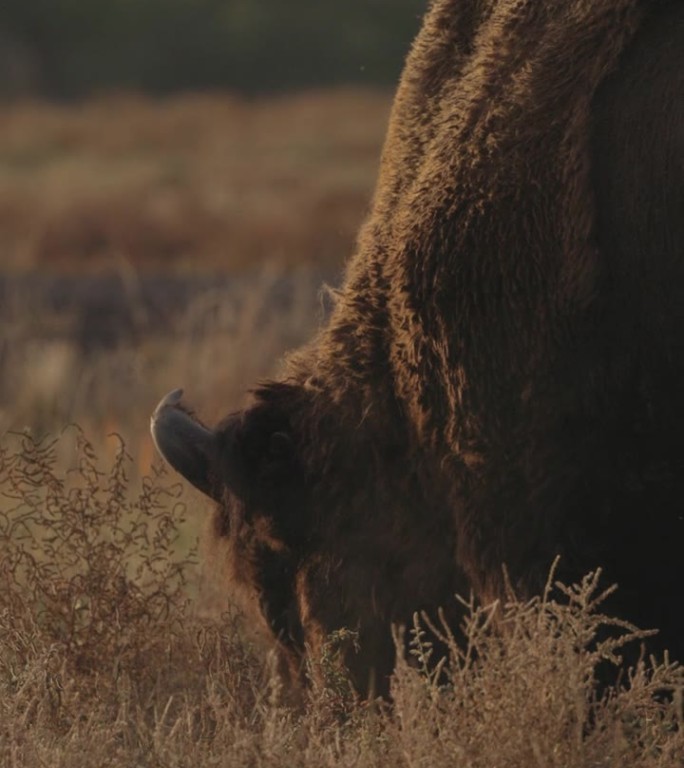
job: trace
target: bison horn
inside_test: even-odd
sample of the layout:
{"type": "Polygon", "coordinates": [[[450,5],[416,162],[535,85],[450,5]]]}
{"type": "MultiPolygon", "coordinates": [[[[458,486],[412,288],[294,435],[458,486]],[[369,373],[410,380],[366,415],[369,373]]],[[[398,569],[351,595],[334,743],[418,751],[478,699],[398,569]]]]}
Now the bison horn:
{"type": "Polygon", "coordinates": [[[195,487],[212,498],[216,498],[217,489],[212,480],[212,467],[216,441],[215,434],[197,421],[180,405],[183,389],[176,389],[165,396],[159,403],[151,417],[151,434],[156,447],[163,458],[178,472],[195,487]]]}

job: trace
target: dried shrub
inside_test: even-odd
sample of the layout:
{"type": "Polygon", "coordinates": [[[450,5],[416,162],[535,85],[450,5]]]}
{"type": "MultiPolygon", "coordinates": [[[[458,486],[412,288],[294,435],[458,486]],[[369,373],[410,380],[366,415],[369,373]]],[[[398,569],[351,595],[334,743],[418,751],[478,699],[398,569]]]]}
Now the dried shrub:
{"type": "Polygon", "coordinates": [[[78,429],[74,431],[77,466],[63,478],[56,473],[56,440],[20,436],[17,452],[0,451],[0,481],[3,507],[0,525],[3,588],[0,600],[4,627],[14,638],[16,663],[25,663],[38,648],[65,654],[78,672],[97,675],[105,664],[119,668],[142,667],[144,658],[159,651],[157,637],[148,629],[162,627],[172,634],[184,611],[183,598],[186,569],[193,559],[193,552],[183,557],[173,554],[182,513],[181,504],[175,505],[180,488],[165,487],[146,477],[137,496],[129,498],[127,467],[130,460],[120,441],[114,462],[106,472],[100,469],[90,444],[78,429]],[[21,641],[28,636],[32,638],[28,645],[21,641]]]}
{"type": "Polygon", "coordinates": [[[236,613],[199,617],[190,598],[196,590],[195,550],[184,538],[185,501],[180,487],[158,472],[136,484],[128,479],[131,460],[119,440],[117,454],[104,466],[81,431],[73,427],[58,439],[37,440],[25,434],[5,437],[0,452],[0,765],[49,765],[59,768],[202,765],[325,768],[404,766],[457,767],[668,768],[684,765],[683,675],[676,665],[643,660],[629,675],[629,685],[598,693],[594,683],[596,668],[644,635],[625,623],[601,615],[596,574],[565,590],[564,603],[552,599],[550,588],[538,599],[486,608],[471,606],[465,626],[466,644],[458,644],[446,622],[418,616],[409,634],[409,656],[400,655],[389,702],[363,702],[355,695],[341,665],[341,652],[356,642],[353,631],[334,632],[319,659],[309,659],[310,696],[292,709],[274,657],[259,655],[245,638],[236,613]],[[63,470],[65,452],[71,454],[69,469],[63,470]],[[445,658],[437,658],[438,648],[446,648],[445,658]]]}
{"type": "MultiPolygon", "coordinates": [[[[101,716],[117,719],[123,706],[153,716],[161,705],[168,717],[170,698],[211,680],[211,689],[242,708],[254,703],[254,685],[260,670],[249,646],[238,635],[237,616],[230,614],[206,623],[194,617],[188,597],[197,562],[195,548],[182,541],[185,506],[181,498],[181,486],[166,479],[161,471],[143,479],[134,493],[127,474],[132,461],[119,437],[114,461],[103,469],[83,433],[75,426],[59,439],[15,435],[0,451],[0,691],[15,704],[23,721],[68,731],[95,705],[101,716]],[[61,473],[57,468],[67,442],[73,453],[73,468],[61,473]],[[192,668],[185,667],[188,658],[192,658],[192,668]]],[[[199,731],[207,726],[199,712],[199,731]]]]}
{"type": "Polygon", "coordinates": [[[578,585],[553,584],[553,570],[543,595],[523,603],[512,592],[506,604],[478,607],[470,602],[464,626],[465,643],[458,642],[441,614],[437,622],[416,614],[410,636],[408,657],[399,658],[392,691],[404,749],[410,765],[424,764],[414,749],[429,740],[435,741],[429,765],[506,766],[582,767],[589,766],[672,766],[684,764],[684,713],[682,709],[683,671],[678,664],[644,658],[612,687],[599,684],[607,664],[618,667],[623,663],[623,652],[651,634],[600,612],[600,605],[614,589],[599,590],[600,571],[590,574],[578,585]],[[435,659],[436,641],[449,649],[446,657],[435,659]],[[552,599],[560,592],[565,600],[552,599]]]}

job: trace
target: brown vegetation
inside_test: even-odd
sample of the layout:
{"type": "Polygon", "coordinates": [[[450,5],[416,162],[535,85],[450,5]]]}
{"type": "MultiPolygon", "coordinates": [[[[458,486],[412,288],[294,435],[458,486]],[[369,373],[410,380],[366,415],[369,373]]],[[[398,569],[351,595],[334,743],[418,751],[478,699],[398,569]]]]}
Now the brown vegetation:
{"type": "Polygon", "coordinates": [[[112,430],[123,434],[143,470],[149,470],[151,455],[147,425],[159,392],[180,382],[194,382],[191,389],[208,404],[210,414],[218,416],[218,405],[240,405],[247,385],[273,372],[283,351],[304,342],[320,319],[320,273],[334,273],[351,249],[358,225],[368,204],[390,101],[384,92],[343,90],[249,100],[218,93],[153,100],[126,94],[70,106],[29,102],[4,107],[0,126],[0,431],[29,428],[39,434],[59,431],[66,422],[77,421],[99,447],[112,430]],[[156,318],[141,291],[142,281],[172,280],[154,296],[164,311],[156,318]],[[185,300],[179,304],[174,292],[180,285],[185,300]],[[279,291],[282,298],[276,309],[272,294],[279,291]],[[224,369],[214,365],[216,359],[229,361],[224,369]],[[91,279],[103,280],[95,294],[91,279]]]}
{"type": "Polygon", "coordinates": [[[5,108],[0,121],[0,248],[4,268],[94,270],[124,262],[138,269],[229,269],[254,266],[268,260],[284,264],[338,265],[349,251],[370,196],[389,107],[389,96],[376,91],[341,91],[248,101],[220,94],[152,101],[130,96],[113,97],[70,107],[27,103],[5,108]]]}
{"type": "Polygon", "coordinates": [[[504,608],[505,639],[487,633],[488,610],[472,610],[467,625],[468,649],[451,648],[435,671],[429,619],[415,620],[408,658],[401,660],[392,685],[393,706],[357,703],[335,664],[335,637],[316,662],[323,684],[297,709],[286,705],[287,694],[268,660],[244,634],[234,611],[204,618],[188,598],[197,591],[192,547],[180,541],[185,506],[178,487],[157,474],[133,485],[126,479],[131,465],[122,443],[113,462],[99,462],[87,440],[76,429],[56,441],[36,441],[24,436],[5,440],[0,457],[0,762],[11,767],[48,764],[57,768],[212,765],[217,766],[426,766],[595,768],[628,765],[632,768],[672,768],[684,762],[684,730],[681,669],[642,663],[632,674],[630,690],[611,691],[597,701],[590,684],[595,665],[616,649],[609,643],[590,649],[598,627],[607,620],[598,614],[594,578],[568,590],[565,606],[542,597],[523,604],[511,598],[504,608]],[[69,442],[72,459],[68,472],[57,468],[61,444],[69,442]],[[654,692],[678,691],[672,700],[656,701],[654,692]]]}
{"type": "Polygon", "coordinates": [[[227,403],[236,408],[242,404],[246,388],[255,381],[277,371],[280,358],[288,348],[302,343],[319,321],[322,311],[318,280],[305,272],[291,279],[286,299],[277,312],[272,305],[272,296],[284,274],[279,270],[261,269],[244,290],[206,287],[192,296],[186,308],[173,310],[165,327],[149,328],[144,307],[133,297],[120,308],[133,311],[139,325],[130,337],[122,337],[115,346],[83,349],[79,341],[79,328],[85,321],[85,330],[91,333],[98,316],[82,318],[77,310],[48,312],[42,305],[37,312],[29,289],[5,308],[4,322],[0,323],[0,432],[29,430],[33,435],[58,434],[67,423],[79,423],[99,450],[111,452],[110,432],[123,435],[141,473],[150,472],[152,449],[149,433],[149,416],[161,392],[182,382],[207,404],[208,413],[216,419],[227,403]],[[226,366],[216,366],[218,359],[226,360],[226,366]]]}

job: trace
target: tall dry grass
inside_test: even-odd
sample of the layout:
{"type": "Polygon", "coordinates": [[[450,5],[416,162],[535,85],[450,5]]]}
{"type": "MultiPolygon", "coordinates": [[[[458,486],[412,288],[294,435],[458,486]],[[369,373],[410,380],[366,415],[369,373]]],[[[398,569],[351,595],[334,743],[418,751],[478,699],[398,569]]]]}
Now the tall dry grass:
{"type": "Polygon", "coordinates": [[[121,443],[114,461],[102,464],[83,435],[78,430],[56,441],[19,436],[4,442],[0,455],[0,754],[2,765],[83,768],[87,766],[355,766],[557,768],[676,768],[684,763],[684,722],[681,669],[665,664],[642,663],[630,674],[630,687],[608,691],[598,699],[592,681],[597,665],[617,651],[615,640],[597,640],[599,628],[609,620],[598,613],[595,578],[566,589],[567,600],[561,605],[544,596],[525,604],[511,599],[503,608],[503,632],[493,633],[488,627],[491,610],[473,608],[466,629],[469,645],[460,648],[450,640],[449,628],[416,619],[408,656],[399,662],[392,686],[392,704],[357,701],[334,663],[334,651],[313,662],[323,667],[323,679],[297,707],[289,706],[273,660],[248,639],[235,612],[201,616],[187,586],[196,580],[194,550],[180,554],[176,543],[185,510],[176,481],[157,474],[132,484],[127,477],[131,462],[121,443]],[[432,658],[431,631],[440,635],[450,649],[445,659],[432,658]],[[60,441],[71,443],[72,464],[66,472],[57,467],[60,441]]]}
{"type": "Polygon", "coordinates": [[[84,347],[79,338],[97,323],[97,315],[83,317],[76,307],[67,311],[36,312],[29,295],[20,298],[0,325],[0,432],[29,430],[33,435],[58,434],[67,423],[78,423],[100,450],[111,452],[110,432],[123,435],[141,473],[149,472],[154,457],[149,432],[149,417],[159,399],[172,389],[181,386],[210,423],[243,404],[248,390],[261,379],[275,373],[285,352],[307,341],[324,315],[320,286],[315,276],[303,271],[297,277],[277,269],[262,269],[249,283],[203,289],[191,295],[184,310],[171,308],[165,324],[151,327],[144,305],[136,304],[135,298],[122,300],[121,312],[134,317],[134,329],[111,346],[84,347]]]}

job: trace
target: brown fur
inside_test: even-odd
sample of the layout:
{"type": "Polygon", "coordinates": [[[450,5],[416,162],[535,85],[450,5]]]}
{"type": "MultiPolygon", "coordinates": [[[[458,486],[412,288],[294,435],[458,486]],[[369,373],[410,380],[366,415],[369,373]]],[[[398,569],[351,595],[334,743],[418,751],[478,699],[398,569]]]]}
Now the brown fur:
{"type": "Polygon", "coordinates": [[[572,579],[601,564],[622,589],[616,607],[627,618],[663,629],[663,643],[684,659],[683,586],[684,392],[683,74],[684,16],[682,2],[620,0],[436,0],[408,59],[394,106],[371,215],[363,228],[329,324],[310,345],[292,356],[283,380],[258,389],[253,407],[223,422],[215,473],[224,484],[216,530],[236,582],[248,585],[294,667],[306,644],[319,648],[326,633],[343,626],[360,631],[361,652],[348,660],[358,686],[384,690],[394,660],[389,625],[409,622],[414,609],[455,606],[452,595],[472,588],[483,601],[502,595],[502,565],[525,596],[540,589],[553,557],[561,555],[561,576],[572,579]]]}

